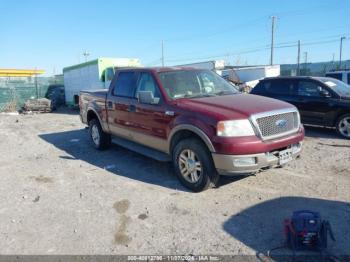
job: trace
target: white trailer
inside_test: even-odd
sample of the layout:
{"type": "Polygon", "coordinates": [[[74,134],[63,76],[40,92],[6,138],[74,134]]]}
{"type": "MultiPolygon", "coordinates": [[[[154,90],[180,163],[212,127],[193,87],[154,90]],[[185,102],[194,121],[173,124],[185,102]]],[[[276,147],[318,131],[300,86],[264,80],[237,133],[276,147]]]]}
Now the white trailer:
{"type": "Polygon", "coordinates": [[[214,61],[209,61],[193,63],[189,64],[179,65],[177,66],[184,67],[191,67],[200,69],[215,70],[220,70],[225,68],[225,61],[223,60],[212,60],[214,61]]]}
{"type": "Polygon", "coordinates": [[[235,82],[244,84],[252,88],[262,79],[268,77],[275,77],[280,76],[280,65],[273,65],[271,66],[261,66],[233,67],[227,68],[223,70],[219,70],[218,73],[222,76],[230,80],[235,82]]]}
{"type": "Polygon", "coordinates": [[[79,64],[67,67],[63,69],[63,74],[65,90],[65,101],[68,106],[74,106],[78,105],[79,101],[79,95],[80,91],[84,90],[99,89],[104,89],[108,88],[113,77],[114,73],[116,67],[137,67],[141,66],[139,59],[121,58],[99,58],[94,60],[79,64]]]}

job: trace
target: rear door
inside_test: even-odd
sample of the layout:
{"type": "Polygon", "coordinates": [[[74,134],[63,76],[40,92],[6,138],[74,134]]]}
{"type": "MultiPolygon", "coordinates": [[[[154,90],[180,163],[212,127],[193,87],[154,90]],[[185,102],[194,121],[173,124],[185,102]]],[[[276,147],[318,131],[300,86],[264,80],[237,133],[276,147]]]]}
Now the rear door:
{"type": "Polygon", "coordinates": [[[132,140],[131,128],[130,113],[134,108],[132,102],[134,99],[134,94],[136,87],[137,73],[132,71],[120,71],[114,81],[111,83],[111,87],[106,101],[107,105],[108,114],[108,122],[109,128],[112,134],[127,138],[132,140]]]}
{"type": "Polygon", "coordinates": [[[273,80],[268,80],[263,82],[262,84],[264,85],[263,90],[264,88],[264,93],[269,97],[277,99],[294,104],[295,104],[296,95],[295,86],[295,81],[292,79],[271,79],[273,80]]]}
{"type": "Polygon", "coordinates": [[[165,113],[167,109],[157,83],[153,75],[149,71],[139,73],[135,94],[135,98],[132,103],[134,110],[130,114],[131,128],[135,142],[151,147],[160,151],[166,152],[168,150],[167,145],[167,129],[171,120],[175,117],[165,113]],[[138,91],[151,91],[158,102],[155,104],[143,104],[138,101],[138,91]]]}
{"type": "Polygon", "coordinates": [[[296,105],[300,111],[301,117],[302,122],[306,124],[326,125],[326,119],[327,114],[331,114],[333,109],[333,101],[332,97],[325,97],[321,96],[320,90],[324,89],[330,92],[330,95],[334,94],[327,88],[322,84],[317,81],[309,79],[303,79],[298,81],[298,86],[297,101],[296,105]]]}

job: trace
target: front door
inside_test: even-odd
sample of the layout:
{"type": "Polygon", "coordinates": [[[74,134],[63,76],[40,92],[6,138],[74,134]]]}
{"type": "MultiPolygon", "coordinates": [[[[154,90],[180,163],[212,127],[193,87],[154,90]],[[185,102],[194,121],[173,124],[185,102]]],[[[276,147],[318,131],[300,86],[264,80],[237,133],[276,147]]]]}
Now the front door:
{"type": "Polygon", "coordinates": [[[167,143],[167,129],[174,116],[166,112],[166,107],[162,96],[158,86],[152,74],[148,72],[140,72],[138,77],[137,86],[135,94],[135,98],[132,103],[134,106],[135,110],[130,113],[131,129],[133,132],[134,140],[139,143],[158,150],[160,151],[167,152],[168,148],[167,143]],[[151,91],[155,99],[155,103],[151,104],[143,104],[138,101],[138,91],[151,91]]]}
{"type": "Polygon", "coordinates": [[[332,111],[332,107],[330,102],[331,98],[325,97],[322,96],[320,90],[325,89],[321,84],[315,81],[309,80],[300,80],[298,83],[298,90],[296,102],[295,106],[296,105],[300,112],[301,116],[302,123],[309,124],[322,125],[326,125],[326,115],[332,111]]]}

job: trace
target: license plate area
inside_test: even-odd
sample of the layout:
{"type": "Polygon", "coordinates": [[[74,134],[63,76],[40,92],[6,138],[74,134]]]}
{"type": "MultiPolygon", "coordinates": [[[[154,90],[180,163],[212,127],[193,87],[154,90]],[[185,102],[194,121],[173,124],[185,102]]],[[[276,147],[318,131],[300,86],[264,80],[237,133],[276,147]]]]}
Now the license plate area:
{"type": "Polygon", "coordinates": [[[285,149],[287,150],[280,151],[279,154],[279,165],[283,165],[289,162],[293,159],[292,154],[292,149],[285,149]]]}

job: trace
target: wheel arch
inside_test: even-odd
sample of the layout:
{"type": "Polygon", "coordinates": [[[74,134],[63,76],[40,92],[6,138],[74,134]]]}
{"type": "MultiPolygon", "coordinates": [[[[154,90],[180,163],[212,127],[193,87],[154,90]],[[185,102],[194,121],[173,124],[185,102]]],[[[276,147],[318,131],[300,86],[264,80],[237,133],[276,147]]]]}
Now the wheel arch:
{"type": "Polygon", "coordinates": [[[91,120],[94,119],[94,118],[98,120],[104,132],[108,132],[108,127],[106,123],[102,121],[101,117],[94,108],[90,107],[87,110],[86,121],[88,126],[91,120]]]}
{"type": "Polygon", "coordinates": [[[183,139],[189,138],[190,137],[194,137],[198,139],[204,143],[207,147],[210,152],[215,152],[215,149],[210,139],[206,133],[199,128],[193,125],[185,124],[181,124],[183,125],[176,126],[171,132],[169,136],[169,151],[170,155],[172,155],[174,147],[175,147],[177,143],[183,139]]]}
{"type": "Polygon", "coordinates": [[[334,120],[334,121],[333,125],[336,126],[341,117],[345,116],[346,115],[350,115],[350,109],[348,110],[344,110],[346,109],[339,111],[336,116],[334,120]]]}
{"type": "Polygon", "coordinates": [[[92,119],[97,119],[100,123],[101,125],[101,120],[99,116],[96,111],[93,108],[89,108],[87,111],[87,118],[86,118],[88,125],[89,123],[92,119]]]}

